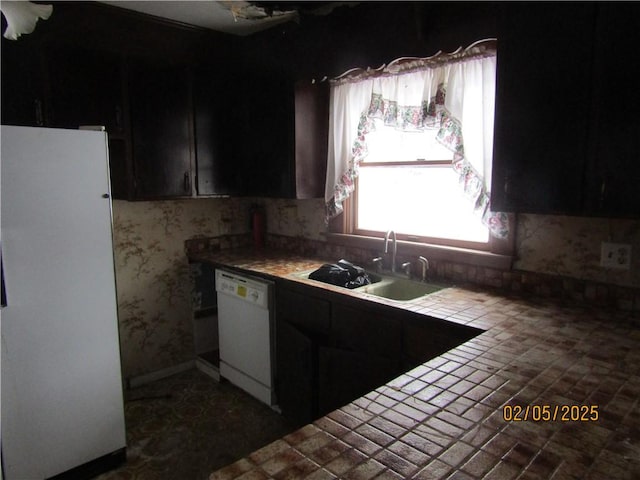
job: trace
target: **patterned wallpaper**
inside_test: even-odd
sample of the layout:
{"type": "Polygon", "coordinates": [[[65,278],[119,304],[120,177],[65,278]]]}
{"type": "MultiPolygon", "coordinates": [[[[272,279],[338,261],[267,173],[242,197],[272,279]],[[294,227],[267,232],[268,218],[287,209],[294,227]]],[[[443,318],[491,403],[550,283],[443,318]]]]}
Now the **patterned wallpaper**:
{"type": "MultiPolygon", "coordinates": [[[[249,212],[252,205],[257,204],[265,208],[268,232],[273,234],[322,241],[325,229],[323,200],[259,199],[240,198],[236,199],[200,199],[169,201],[137,202],[113,201],[115,254],[123,372],[125,378],[152,372],[193,359],[194,354],[191,300],[191,282],[184,244],[186,239],[249,233],[249,212]]],[[[640,220],[620,220],[534,215],[520,215],[518,221],[516,269],[625,286],[640,287],[640,220]],[[630,243],[632,247],[632,268],[629,272],[599,268],[600,241],[610,240],[619,243],[630,243]]]]}
{"type": "Polygon", "coordinates": [[[294,199],[267,199],[262,202],[265,208],[267,220],[267,229],[269,233],[294,237],[301,237],[313,240],[325,240],[321,233],[326,231],[324,216],[325,216],[324,199],[292,200],[294,199]]]}
{"type": "Polygon", "coordinates": [[[518,218],[516,243],[517,257],[514,267],[521,270],[565,276],[578,279],[632,287],[640,287],[640,220],[613,219],[521,214],[518,218]],[[600,248],[603,241],[628,244],[632,245],[631,256],[632,265],[630,270],[620,270],[600,267],[600,248]]]}
{"type": "Polygon", "coordinates": [[[191,283],[188,264],[184,251],[184,240],[191,238],[247,233],[249,224],[248,202],[244,199],[202,199],[192,200],[142,202],[113,201],[114,240],[123,377],[127,378],[159,370],[193,359],[194,351],[191,300],[191,283]]]}

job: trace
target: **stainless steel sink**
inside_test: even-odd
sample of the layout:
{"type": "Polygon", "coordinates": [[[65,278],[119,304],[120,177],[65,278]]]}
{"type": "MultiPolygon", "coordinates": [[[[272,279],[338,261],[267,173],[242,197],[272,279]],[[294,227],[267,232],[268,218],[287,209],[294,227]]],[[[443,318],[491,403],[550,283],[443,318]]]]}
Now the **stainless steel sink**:
{"type": "Polygon", "coordinates": [[[445,286],[435,284],[418,282],[407,279],[389,276],[383,276],[379,282],[357,288],[356,291],[397,301],[410,301],[446,288],[445,286]]]}

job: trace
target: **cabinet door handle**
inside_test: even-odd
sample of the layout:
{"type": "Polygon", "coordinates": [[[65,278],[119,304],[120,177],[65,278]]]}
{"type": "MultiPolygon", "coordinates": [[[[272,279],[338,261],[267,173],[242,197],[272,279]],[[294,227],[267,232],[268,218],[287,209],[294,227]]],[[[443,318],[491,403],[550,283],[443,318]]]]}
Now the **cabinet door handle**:
{"type": "Polygon", "coordinates": [[[602,180],[600,191],[600,206],[599,204],[600,209],[603,209],[606,196],[606,191],[607,187],[606,178],[602,180]]]}
{"type": "Polygon", "coordinates": [[[37,127],[38,126],[43,126],[44,124],[43,114],[42,103],[40,99],[35,99],[34,102],[35,119],[37,127]]]}
{"type": "Polygon", "coordinates": [[[190,175],[188,171],[184,173],[184,189],[186,193],[190,193],[191,188],[190,185],[190,175]]]}

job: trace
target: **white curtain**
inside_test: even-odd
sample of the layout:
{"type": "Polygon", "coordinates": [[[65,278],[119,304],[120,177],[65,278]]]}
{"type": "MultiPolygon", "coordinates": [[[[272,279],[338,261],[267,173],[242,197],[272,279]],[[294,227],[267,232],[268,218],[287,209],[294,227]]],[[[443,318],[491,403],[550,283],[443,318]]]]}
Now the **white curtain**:
{"type": "Polygon", "coordinates": [[[348,79],[334,82],[331,87],[328,162],[325,196],[328,218],[342,212],[342,202],[351,194],[359,163],[367,154],[367,132],[373,128],[373,119],[382,119],[385,124],[404,129],[438,128],[438,140],[452,151],[454,169],[459,174],[462,190],[473,199],[473,208],[478,210],[494,236],[504,237],[508,234],[506,215],[489,211],[489,198],[493,144],[496,56],[484,54],[457,60],[437,66],[409,64],[409,71],[375,76],[366,75],[360,80],[348,79]]]}
{"type": "MultiPolygon", "coordinates": [[[[329,142],[327,172],[325,194],[325,201],[330,204],[334,198],[334,189],[342,183],[341,179],[349,169],[352,158],[353,147],[358,135],[358,127],[363,113],[368,111],[372,96],[373,78],[355,83],[336,84],[331,86],[330,105],[329,132],[328,141],[329,142]]],[[[347,198],[338,195],[335,201],[341,201],[347,198]]]]}

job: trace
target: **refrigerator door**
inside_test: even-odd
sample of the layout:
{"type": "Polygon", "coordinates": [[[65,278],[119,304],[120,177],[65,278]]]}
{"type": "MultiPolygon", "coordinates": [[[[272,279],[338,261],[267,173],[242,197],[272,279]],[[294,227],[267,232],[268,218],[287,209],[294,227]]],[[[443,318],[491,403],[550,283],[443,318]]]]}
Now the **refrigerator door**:
{"type": "Polygon", "coordinates": [[[1,408],[2,450],[5,479],[47,478],[125,447],[125,434],[112,240],[107,141],[106,133],[100,132],[1,126],[1,220],[2,252],[7,305],[2,312],[2,373],[1,408]]]}

